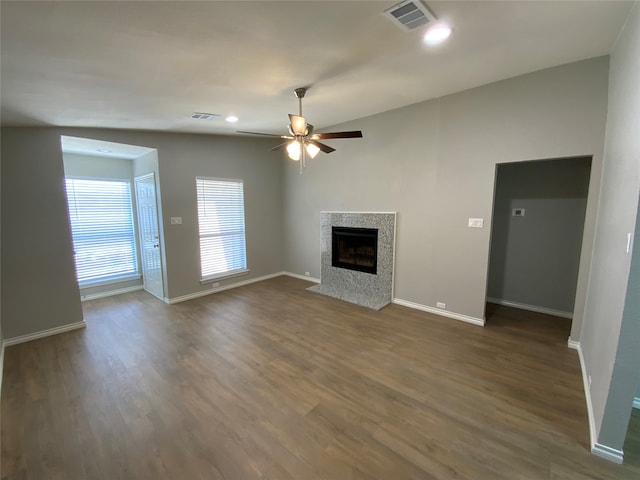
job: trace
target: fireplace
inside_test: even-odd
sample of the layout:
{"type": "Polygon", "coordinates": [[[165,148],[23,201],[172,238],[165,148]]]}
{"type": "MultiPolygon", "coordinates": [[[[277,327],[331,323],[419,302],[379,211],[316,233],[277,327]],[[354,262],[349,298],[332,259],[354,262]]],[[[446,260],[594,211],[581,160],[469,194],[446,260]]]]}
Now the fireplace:
{"type": "Polygon", "coordinates": [[[372,274],[377,274],[378,229],[366,228],[336,227],[332,226],[332,266],[372,274]]]}
{"type": "Polygon", "coordinates": [[[393,280],[396,216],[396,212],[321,212],[321,283],[308,287],[311,291],[373,309],[379,310],[392,302],[393,296],[393,280]]]}

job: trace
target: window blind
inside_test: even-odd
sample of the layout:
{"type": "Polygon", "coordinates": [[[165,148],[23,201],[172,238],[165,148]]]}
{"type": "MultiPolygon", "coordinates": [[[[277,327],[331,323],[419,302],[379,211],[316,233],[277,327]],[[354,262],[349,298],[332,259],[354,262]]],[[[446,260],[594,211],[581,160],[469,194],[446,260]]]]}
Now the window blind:
{"type": "Polygon", "coordinates": [[[247,271],[244,208],[243,181],[239,180],[228,180],[200,177],[196,177],[197,199],[200,246],[201,272],[201,280],[207,280],[247,271]]]}
{"type": "Polygon", "coordinates": [[[94,283],[139,275],[133,218],[130,181],[85,179],[69,177],[65,179],[74,249],[77,277],[79,283],[82,287],[94,283]]]}

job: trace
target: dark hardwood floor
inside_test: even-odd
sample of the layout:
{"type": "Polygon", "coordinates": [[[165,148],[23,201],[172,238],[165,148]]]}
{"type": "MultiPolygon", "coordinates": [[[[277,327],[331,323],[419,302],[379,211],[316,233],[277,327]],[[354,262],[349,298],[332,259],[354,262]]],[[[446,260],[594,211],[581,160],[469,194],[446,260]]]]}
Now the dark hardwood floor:
{"type": "Polygon", "coordinates": [[[586,408],[577,353],[567,348],[568,322],[546,316],[532,318],[514,310],[489,306],[489,323],[483,328],[394,305],[377,312],[306,291],[307,282],[285,276],[169,307],[143,291],[84,303],[88,328],[6,348],[2,409],[2,479],[220,479],[233,480],[450,479],[640,479],[640,464],[615,465],[590,454],[586,408]]]}

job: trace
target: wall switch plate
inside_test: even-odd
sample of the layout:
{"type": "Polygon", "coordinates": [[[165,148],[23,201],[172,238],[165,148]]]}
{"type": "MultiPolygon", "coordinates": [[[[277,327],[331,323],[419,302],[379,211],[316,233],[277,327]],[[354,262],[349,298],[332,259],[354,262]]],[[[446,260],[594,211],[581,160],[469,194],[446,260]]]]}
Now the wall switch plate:
{"type": "Polygon", "coordinates": [[[446,303],[441,302],[437,302],[436,305],[437,308],[445,309],[446,307],[446,303]]]}
{"type": "Polygon", "coordinates": [[[182,217],[171,217],[170,221],[171,225],[181,225],[182,223],[182,217]]]}
{"type": "Polygon", "coordinates": [[[468,227],[473,228],[483,228],[483,218],[469,218],[468,221],[468,227]]]}
{"type": "Polygon", "coordinates": [[[521,217],[525,216],[525,209],[523,208],[516,208],[512,209],[512,216],[517,216],[521,217]]]}

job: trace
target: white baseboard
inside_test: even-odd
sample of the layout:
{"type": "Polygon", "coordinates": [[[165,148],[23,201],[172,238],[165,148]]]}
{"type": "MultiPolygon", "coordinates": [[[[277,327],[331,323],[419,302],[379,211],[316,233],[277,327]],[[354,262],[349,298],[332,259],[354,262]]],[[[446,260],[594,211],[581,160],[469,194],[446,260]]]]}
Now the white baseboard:
{"type": "Polygon", "coordinates": [[[487,297],[486,300],[487,302],[496,304],[520,309],[524,310],[556,316],[564,318],[573,319],[573,313],[540,307],[532,305],[509,301],[495,298],[491,297],[487,297]]]}
{"type": "Polygon", "coordinates": [[[580,342],[574,341],[569,338],[568,343],[569,348],[576,349],[578,352],[583,380],[583,385],[587,407],[590,435],[591,453],[605,459],[619,464],[623,464],[623,451],[600,444],[596,442],[596,432],[594,415],[590,391],[589,380],[580,342]]]}
{"type": "Polygon", "coordinates": [[[42,338],[78,329],[86,327],[85,320],[74,323],[37,332],[16,337],[8,338],[4,340],[3,345],[6,347],[42,338]]]}
{"type": "Polygon", "coordinates": [[[283,275],[285,272],[279,272],[262,276],[238,282],[233,283],[203,291],[172,298],[165,298],[164,301],[168,304],[174,304],[198,298],[223,291],[228,290],[273,278],[283,275]]]}
{"type": "Polygon", "coordinates": [[[81,300],[82,302],[111,296],[118,295],[135,291],[143,290],[143,285],[137,285],[135,286],[122,288],[98,293],[85,295],[81,295],[81,300]]]}
{"type": "Polygon", "coordinates": [[[320,284],[321,280],[317,278],[303,275],[290,272],[286,271],[284,271],[280,274],[303,280],[314,282],[320,284]]]}
{"type": "Polygon", "coordinates": [[[635,397],[633,403],[633,408],[640,409],[640,397],[635,397]]]}
{"type": "Polygon", "coordinates": [[[485,320],[478,318],[469,316],[424,305],[396,298],[393,298],[392,303],[411,308],[446,317],[481,326],[485,326],[485,320]]]}
{"type": "Polygon", "coordinates": [[[605,445],[595,443],[591,450],[592,454],[613,462],[618,464],[622,464],[623,462],[624,455],[622,450],[614,449],[605,445]]]}
{"type": "Polygon", "coordinates": [[[595,454],[594,450],[596,443],[596,431],[594,414],[590,392],[589,377],[586,370],[586,366],[580,342],[569,339],[568,344],[569,348],[575,349],[578,353],[582,376],[588,416],[591,450],[595,454]]]}
{"type": "Polygon", "coordinates": [[[568,348],[576,350],[579,350],[580,346],[580,342],[572,340],[569,336],[567,343],[568,348]]]}

